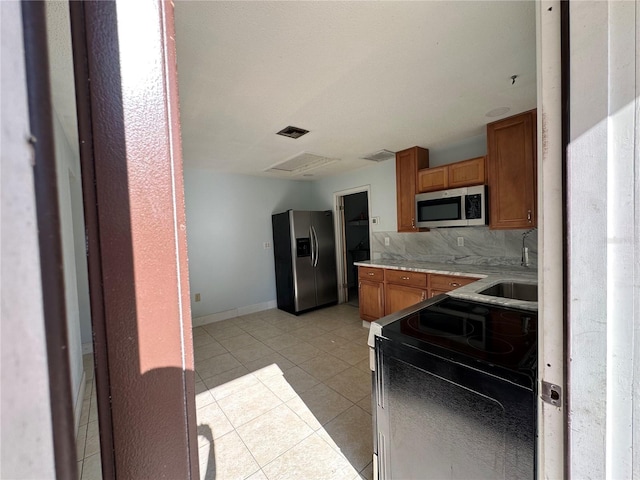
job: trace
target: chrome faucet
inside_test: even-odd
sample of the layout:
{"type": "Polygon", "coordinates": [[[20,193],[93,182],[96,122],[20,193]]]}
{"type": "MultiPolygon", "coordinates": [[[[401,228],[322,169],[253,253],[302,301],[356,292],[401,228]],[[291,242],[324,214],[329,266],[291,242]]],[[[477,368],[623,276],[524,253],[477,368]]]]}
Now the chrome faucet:
{"type": "Polygon", "coordinates": [[[528,249],[525,245],[525,241],[528,235],[538,229],[535,227],[527,231],[522,234],[522,249],[521,266],[525,267],[529,267],[529,254],[528,249]]]}

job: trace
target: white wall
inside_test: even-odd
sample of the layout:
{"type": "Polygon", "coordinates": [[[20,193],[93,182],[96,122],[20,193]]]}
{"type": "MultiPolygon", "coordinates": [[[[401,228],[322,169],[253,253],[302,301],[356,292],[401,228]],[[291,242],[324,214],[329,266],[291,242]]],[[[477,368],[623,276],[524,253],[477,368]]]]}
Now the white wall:
{"type": "Polygon", "coordinates": [[[80,325],[81,340],[83,345],[86,345],[92,348],[92,330],[89,293],[85,229],[82,192],[81,179],[69,173],[70,198],[71,202],[76,273],[78,304],[78,310],[80,325]]]}
{"type": "Polygon", "coordinates": [[[33,152],[27,142],[29,131],[24,60],[21,7],[19,2],[0,2],[1,77],[0,81],[1,149],[0,174],[1,188],[1,246],[0,279],[1,283],[0,388],[0,416],[3,425],[0,431],[0,478],[23,479],[55,479],[47,355],[44,322],[33,173],[31,164],[33,152]]]}
{"type": "Polygon", "coordinates": [[[430,167],[435,167],[486,155],[487,141],[485,132],[480,135],[467,138],[441,149],[430,149],[429,154],[429,163],[430,167]]]}
{"type": "Polygon", "coordinates": [[[570,140],[567,163],[568,259],[568,385],[569,449],[568,470],[571,478],[600,478],[605,479],[640,478],[640,322],[640,208],[640,150],[640,63],[637,46],[640,42],[640,2],[570,2],[570,140]]]}
{"type": "MultiPolygon", "coordinates": [[[[64,276],[68,342],[73,398],[77,400],[74,410],[80,409],[84,388],[82,384],[83,376],[82,345],[80,329],[80,317],[78,295],[78,282],[76,272],[76,256],[71,193],[70,176],[79,178],[79,159],[69,144],[55,113],[53,118],[59,205],[63,254],[63,266],[64,276]]],[[[79,418],[78,411],[75,418],[79,418]]]]}
{"type": "Polygon", "coordinates": [[[192,315],[198,317],[275,301],[276,297],[273,248],[263,249],[264,242],[273,243],[271,220],[271,215],[290,209],[328,209],[330,205],[323,205],[316,198],[309,182],[273,179],[260,177],[219,173],[203,169],[184,168],[190,286],[192,315]],[[201,294],[201,302],[194,302],[196,292],[201,294]]]}
{"type": "MultiPolygon", "coordinates": [[[[275,302],[275,281],[272,249],[264,250],[263,242],[272,242],[271,214],[293,209],[334,210],[334,193],[367,185],[371,188],[369,198],[371,215],[380,218],[380,223],[372,226],[372,232],[397,232],[395,160],[387,160],[352,172],[308,182],[219,173],[204,169],[184,168],[192,314],[194,318],[225,312],[232,317],[236,309],[258,305],[264,308],[265,302],[275,302]],[[201,302],[195,302],[195,293],[201,293],[201,302]]],[[[482,135],[469,138],[435,151],[436,164],[440,165],[486,154],[486,139],[482,135]]]]}
{"type": "Polygon", "coordinates": [[[312,186],[324,209],[334,209],[334,193],[366,185],[370,185],[370,193],[369,197],[371,216],[380,217],[380,223],[372,226],[372,231],[397,231],[396,187],[395,170],[395,160],[388,160],[377,164],[333,177],[322,178],[313,182],[312,186]]]}

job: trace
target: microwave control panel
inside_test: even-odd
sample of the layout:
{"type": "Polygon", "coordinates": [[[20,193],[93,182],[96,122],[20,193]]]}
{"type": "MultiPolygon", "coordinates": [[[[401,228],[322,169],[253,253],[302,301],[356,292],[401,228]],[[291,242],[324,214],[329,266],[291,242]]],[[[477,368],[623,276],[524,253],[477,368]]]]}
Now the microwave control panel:
{"type": "Polygon", "coordinates": [[[481,219],[483,214],[482,209],[482,203],[481,194],[472,194],[465,196],[465,213],[466,219],[481,219]]]}

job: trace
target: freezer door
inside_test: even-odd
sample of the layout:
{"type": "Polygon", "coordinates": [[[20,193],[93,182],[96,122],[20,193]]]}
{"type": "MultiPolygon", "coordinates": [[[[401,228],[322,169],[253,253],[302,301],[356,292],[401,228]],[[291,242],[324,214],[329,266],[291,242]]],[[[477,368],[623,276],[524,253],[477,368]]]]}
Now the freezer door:
{"type": "Polygon", "coordinates": [[[316,301],[314,271],[313,261],[314,257],[312,233],[311,226],[311,212],[307,211],[289,211],[290,218],[293,268],[294,296],[295,311],[297,312],[312,308],[317,305],[316,301]]]}
{"type": "Polygon", "coordinates": [[[317,304],[318,306],[337,301],[337,277],[333,217],[331,211],[315,211],[311,213],[311,223],[313,235],[315,240],[314,245],[315,275],[317,304]]]}

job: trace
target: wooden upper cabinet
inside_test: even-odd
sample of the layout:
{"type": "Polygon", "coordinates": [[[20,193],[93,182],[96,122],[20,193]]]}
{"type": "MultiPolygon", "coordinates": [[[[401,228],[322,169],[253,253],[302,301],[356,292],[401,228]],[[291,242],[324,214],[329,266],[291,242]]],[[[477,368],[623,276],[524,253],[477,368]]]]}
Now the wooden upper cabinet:
{"type": "Polygon", "coordinates": [[[536,109],[518,115],[494,122],[487,125],[487,156],[490,214],[490,229],[522,229],[536,226],[537,167],[536,150],[536,109]]]}
{"type": "Polygon", "coordinates": [[[427,192],[447,189],[449,170],[445,165],[441,167],[438,167],[423,169],[418,172],[418,192],[427,192]]]}
{"type": "Polygon", "coordinates": [[[448,188],[455,188],[485,184],[486,179],[485,168],[485,157],[479,157],[448,165],[449,175],[448,188]]]}
{"type": "Polygon", "coordinates": [[[397,199],[397,214],[398,232],[414,232],[419,230],[415,225],[415,198],[418,188],[418,169],[428,168],[428,150],[417,146],[396,153],[396,177],[397,199]]]}
{"type": "Polygon", "coordinates": [[[422,193],[427,192],[442,190],[449,188],[457,188],[476,185],[482,185],[486,183],[485,157],[479,157],[442,166],[424,169],[418,172],[418,192],[422,193]]]}

